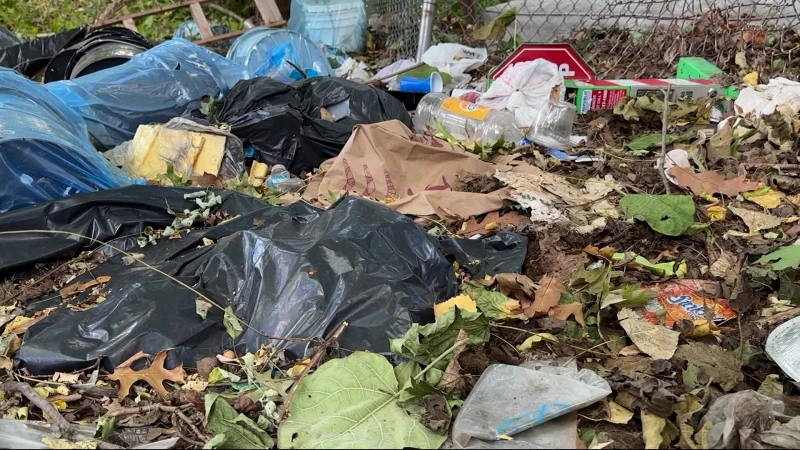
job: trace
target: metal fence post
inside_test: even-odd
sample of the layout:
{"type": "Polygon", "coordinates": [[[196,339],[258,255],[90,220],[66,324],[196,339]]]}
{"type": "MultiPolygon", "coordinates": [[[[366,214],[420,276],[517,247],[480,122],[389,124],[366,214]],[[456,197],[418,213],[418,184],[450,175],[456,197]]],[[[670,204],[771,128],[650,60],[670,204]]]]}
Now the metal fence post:
{"type": "Polygon", "coordinates": [[[430,47],[433,25],[435,14],[436,0],[423,0],[422,5],[422,13],[420,23],[420,27],[416,61],[421,62],[422,55],[430,47]]]}

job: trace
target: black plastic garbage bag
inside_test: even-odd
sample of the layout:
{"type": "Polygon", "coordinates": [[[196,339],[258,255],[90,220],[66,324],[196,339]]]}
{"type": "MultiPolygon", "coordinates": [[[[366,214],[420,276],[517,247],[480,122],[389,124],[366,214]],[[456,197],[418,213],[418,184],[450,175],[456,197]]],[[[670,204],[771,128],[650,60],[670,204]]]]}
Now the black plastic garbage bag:
{"type": "MultiPolygon", "coordinates": [[[[344,320],[350,325],[340,340],[342,348],[388,351],[388,338],[401,336],[412,322],[432,322],[432,303],[456,295],[457,284],[449,261],[420,226],[410,219],[378,203],[347,196],[325,211],[300,203],[285,207],[273,207],[257,199],[229,191],[220,191],[224,201],[220,208],[236,218],[210,228],[192,231],[178,239],[163,239],[142,249],[135,246],[135,234],[148,225],[160,228],[173,222],[166,205],[175,211],[194,208],[182,195],[194,190],[153,186],[132,186],[58,200],[39,206],[0,215],[0,231],[52,229],[86,235],[144,255],[143,260],[189,284],[223,306],[232,306],[237,315],[248,320],[252,327],[269,336],[310,338],[327,336],[344,320]],[[204,245],[203,238],[211,239],[212,245],[204,245]]],[[[196,313],[197,295],[139,263],[125,264],[122,255],[113,256],[91,272],[93,276],[109,275],[112,279],[102,288],[105,301],[82,313],[61,307],[29,329],[17,357],[20,364],[35,374],[74,370],[89,365],[100,355],[109,369],[140,350],[151,353],[172,347],[171,360],[193,365],[198,359],[231,347],[254,351],[267,342],[284,347],[291,357],[301,357],[308,343],[271,340],[248,328],[234,343],[224,330],[222,311],[211,307],[205,320],[196,313]]],[[[72,256],[77,250],[94,246],[91,240],[60,234],[0,235],[0,270],[6,275],[19,265],[72,256]]],[[[524,239],[505,250],[524,256],[526,245],[524,239]]],[[[483,257],[471,249],[470,257],[483,257]]]]}
{"type": "Polygon", "coordinates": [[[57,33],[53,35],[32,40],[13,43],[9,40],[5,41],[10,45],[0,45],[0,66],[16,70],[25,76],[32,77],[47,65],[56,54],[64,48],[81,39],[86,33],[86,26],[81,27],[57,33]]]}
{"type": "Polygon", "coordinates": [[[333,77],[315,77],[288,85],[266,77],[262,77],[238,82],[219,106],[217,121],[229,124],[233,133],[254,148],[258,160],[271,165],[282,164],[294,174],[315,169],[325,160],[337,156],[349,138],[355,125],[396,119],[411,127],[410,117],[402,104],[387,93],[371,86],[333,77]]]}

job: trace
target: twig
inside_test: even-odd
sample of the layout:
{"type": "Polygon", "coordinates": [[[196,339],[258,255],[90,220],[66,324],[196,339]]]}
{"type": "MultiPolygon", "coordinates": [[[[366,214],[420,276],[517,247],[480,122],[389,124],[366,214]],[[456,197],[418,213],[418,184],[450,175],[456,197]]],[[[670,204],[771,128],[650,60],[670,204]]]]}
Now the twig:
{"type": "Polygon", "coordinates": [[[331,336],[317,351],[292,385],[282,406],[279,417],[277,421],[279,423],[283,420],[288,413],[289,407],[296,393],[298,387],[305,376],[319,361],[329,347],[335,344],[348,325],[348,322],[343,322],[334,332],[331,336]]]}
{"type": "MultiPolygon", "coordinates": [[[[201,431],[193,422],[190,418],[183,413],[179,408],[173,413],[188,425],[191,430],[195,433],[195,435],[204,441],[208,440],[207,436],[203,433],[201,431]]],[[[204,442],[200,445],[202,446],[205,445],[204,442]]]]}
{"type": "Polygon", "coordinates": [[[119,9],[125,4],[127,0],[113,0],[102,12],[97,18],[94,23],[100,22],[112,18],[119,9]]]}
{"type": "Polygon", "coordinates": [[[241,16],[228,9],[214,3],[208,3],[206,6],[221,12],[239,21],[239,22],[243,22],[246,20],[241,16]]]}
{"type": "Polygon", "coordinates": [[[388,74],[378,79],[370,80],[362,83],[364,84],[377,83],[387,79],[404,73],[412,70],[425,64],[420,62],[421,63],[416,63],[404,69],[399,70],[388,74]]]}
{"type": "Polygon", "coordinates": [[[759,163],[744,163],[744,166],[749,168],[764,167],[768,167],[780,170],[800,170],[800,164],[781,164],[759,163]]]}
{"type": "Polygon", "coordinates": [[[177,422],[176,416],[173,415],[171,420],[176,432],[181,439],[193,446],[201,448],[205,445],[203,442],[196,441],[184,435],[181,431],[178,425],[178,420],[177,422]]]}
{"type": "Polygon", "coordinates": [[[0,384],[0,390],[10,392],[16,392],[21,394],[27,398],[30,403],[42,410],[43,413],[47,415],[52,423],[57,426],[63,438],[70,440],[74,436],[74,431],[69,423],[49,401],[41,396],[28,384],[21,382],[6,382],[0,384]]]}
{"type": "Polygon", "coordinates": [[[66,403],[77,401],[82,399],[84,397],[80,394],[72,394],[68,395],[61,395],[51,396],[47,398],[48,402],[52,403],[60,400],[66,403]]]}
{"type": "Polygon", "coordinates": [[[668,86],[666,90],[662,90],[663,94],[664,94],[662,118],[662,128],[661,151],[659,162],[659,170],[665,190],[666,194],[671,194],[670,184],[666,174],[666,137],[668,128],[669,96],[671,87],[668,86]]]}
{"type": "Polygon", "coordinates": [[[178,406],[170,406],[158,403],[136,407],[124,407],[113,411],[109,411],[108,416],[115,417],[128,414],[143,414],[155,410],[161,410],[162,412],[173,413],[179,410],[186,409],[194,406],[190,403],[178,406]]]}

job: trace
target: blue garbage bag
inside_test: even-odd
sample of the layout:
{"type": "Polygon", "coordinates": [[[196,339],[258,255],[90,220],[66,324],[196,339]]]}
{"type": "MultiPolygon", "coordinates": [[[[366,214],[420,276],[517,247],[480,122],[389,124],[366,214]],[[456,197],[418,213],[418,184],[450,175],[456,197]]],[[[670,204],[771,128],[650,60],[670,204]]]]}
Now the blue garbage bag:
{"type": "Polygon", "coordinates": [[[44,85],[54,94],[84,118],[94,145],[99,149],[106,150],[132,139],[139,124],[165,123],[200,107],[203,97],[220,98],[239,80],[248,78],[247,71],[243,66],[205,48],[182,39],[172,39],[134,57],[124,64],[72,80],[58,81],[44,85]]]}
{"type": "Polygon", "coordinates": [[[110,165],[90,144],[86,124],[83,119],[42,86],[27,79],[9,69],[0,69],[0,213],[71,195],[118,187],[128,184],[132,181],[110,165]]]}
{"type": "Polygon", "coordinates": [[[318,76],[332,76],[334,72],[324,53],[310,40],[300,34],[285,30],[262,27],[256,27],[246,32],[235,41],[228,51],[227,58],[246,66],[248,71],[252,78],[266,76],[283,83],[290,83],[304,78],[297,68],[301,69],[304,73],[306,78],[312,78],[318,76]]]}

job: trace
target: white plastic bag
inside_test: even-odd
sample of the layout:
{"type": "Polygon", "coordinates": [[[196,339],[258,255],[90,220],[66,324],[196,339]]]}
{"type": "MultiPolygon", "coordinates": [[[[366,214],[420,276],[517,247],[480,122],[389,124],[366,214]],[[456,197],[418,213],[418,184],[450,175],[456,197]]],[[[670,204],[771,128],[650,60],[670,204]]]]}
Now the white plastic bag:
{"type": "MultiPolygon", "coordinates": [[[[604,398],[612,393],[609,383],[597,374],[588,369],[578,370],[570,367],[536,366],[528,367],[497,364],[491,366],[483,373],[465,402],[455,421],[452,433],[454,448],[507,448],[512,441],[500,440],[505,436],[511,436],[526,448],[572,448],[575,443],[575,435],[569,436],[565,431],[571,427],[569,421],[558,419],[604,398]]],[[[575,429],[572,421],[571,429],[575,429]]]]}
{"type": "Polygon", "coordinates": [[[745,87],[740,93],[734,104],[737,115],[759,117],[762,115],[768,115],[773,113],[779,105],[786,105],[793,111],[800,111],[800,83],[780,77],[770,80],[768,85],[760,85],[757,90],[755,87],[745,87]]]}
{"type": "Polygon", "coordinates": [[[482,94],[478,103],[494,109],[506,109],[515,114],[521,125],[530,126],[536,116],[538,111],[551,97],[552,90],[557,86],[562,93],[564,89],[564,80],[558,69],[558,65],[542,59],[513,64],[496,79],[489,88],[486,93],[482,94]]]}
{"type": "Polygon", "coordinates": [[[442,43],[430,47],[422,56],[422,62],[428,65],[448,73],[454,77],[479,67],[485,63],[488,57],[487,48],[471,48],[460,44],[450,43],[442,43]]]}

